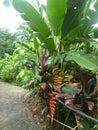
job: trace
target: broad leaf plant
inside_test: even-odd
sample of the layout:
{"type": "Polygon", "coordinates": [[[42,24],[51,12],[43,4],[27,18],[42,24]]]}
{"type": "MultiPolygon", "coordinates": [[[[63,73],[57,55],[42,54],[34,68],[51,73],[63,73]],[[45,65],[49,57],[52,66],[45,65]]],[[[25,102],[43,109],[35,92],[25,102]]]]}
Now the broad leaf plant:
{"type": "MultiPolygon", "coordinates": [[[[96,106],[91,98],[87,92],[82,91],[82,93],[78,92],[78,88],[74,89],[69,87],[66,87],[66,82],[64,79],[67,70],[69,70],[73,69],[73,71],[74,71],[81,66],[82,67],[91,72],[95,74],[98,70],[98,59],[97,61],[98,53],[98,47],[96,39],[97,37],[98,39],[97,30],[94,26],[98,21],[98,0],[47,0],[47,4],[45,5],[40,5],[38,1],[37,2],[36,7],[34,4],[30,3],[25,0],[13,0],[13,6],[14,6],[16,10],[20,12],[21,16],[27,23],[29,25],[33,32],[34,44],[40,46],[40,50],[37,51],[39,51],[36,55],[39,59],[39,68],[38,72],[42,79],[40,84],[40,88],[44,91],[46,90],[47,94],[51,95],[50,96],[49,100],[50,109],[50,113],[51,123],[53,123],[55,110],[58,105],[57,104],[56,97],[67,97],[66,102],[65,100],[65,104],[69,104],[70,101],[68,100],[67,99],[73,99],[78,102],[78,97],[81,101],[80,106],[84,103],[88,106],[88,109],[92,109],[96,106]],[[62,93],[62,92],[66,95],[58,95],[62,93]],[[93,4],[93,9],[92,7],[93,4]]],[[[96,98],[96,94],[95,93],[94,98],[96,98]]],[[[97,110],[98,112],[98,107],[97,110]]]]}

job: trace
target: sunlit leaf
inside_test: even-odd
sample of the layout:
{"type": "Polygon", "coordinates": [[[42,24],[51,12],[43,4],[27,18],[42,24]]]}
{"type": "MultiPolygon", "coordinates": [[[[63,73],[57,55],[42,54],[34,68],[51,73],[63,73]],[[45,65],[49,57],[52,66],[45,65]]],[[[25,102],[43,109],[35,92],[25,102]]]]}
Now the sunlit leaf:
{"type": "Polygon", "coordinates": [[[67,7],[67,0],[47,0],[47,13],[50,24],[55,35],[57,35],[61,32],[61,28],[64,18],[65,13],[66,15],[67,7]]]}
{"type": "Polygon", "coordinates": [[[40,45],[39,45],[38,41],[34,35],[33,39],[34,43],[34,47],[37,51],[38,50],[40,45]]]}
{"type": "Polygon", "coordinates": [[[40,41],[44,43],[45,48],[47,48],[50,52],[52,54],[54,52],[55,48],[54,42],[52,37],[50,42],[50,38],[49,38],[51,33],[50,30],[44,20],[39,12],[30,4],[25,0],[13,0],[13,4],[16,10],[18,10],[21,14],[22,17],[27,21],[28,21],[28,23],[33,30],[33,31],[38,32],[35,34],[39,37],[40,41]],[[50,48],[51,46],[51,50],[50,48]]]}
{"type": "Polygon", "coordinates": [[[23,15],[25,15],[26,20],[28,20],[31,24],[32,22],[32,25],[37,29],[35,31],[41,32],[44,37],[45,37],[49,36],[50,32],[50,31],[43,19],[36,9],[30,4],[25,0],[13,0],[13,4],[16,9],[21,13],[23,13],[23,15]]]}
{"type": "Polygon", "coordinates": [[[95,130],[97,130],[98,128],[98,124],[95,124],[94,127],[95,130]]]}
{"type": "Polygon", "coordinates": [[[95,57],[95,61],[93,57],[87,57],[83,55],[77,54],[73,54],[71,58],[73,60],[79,65],[93,71],[98,71],[98,64],[95,63],[97,59],[95,57]]]}

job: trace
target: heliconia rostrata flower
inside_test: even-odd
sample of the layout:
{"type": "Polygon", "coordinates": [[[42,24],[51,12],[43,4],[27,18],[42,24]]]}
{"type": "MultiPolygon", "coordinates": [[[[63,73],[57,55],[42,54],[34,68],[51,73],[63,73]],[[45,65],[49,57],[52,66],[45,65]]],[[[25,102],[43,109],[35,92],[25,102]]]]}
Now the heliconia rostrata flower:
{"type": "MultiPolygon", "coordinates": [[[[50,104],[49,102],[50,109],[50,113],[51,123],[53,123],[53,121],[55,110],[56,104],[57,104],[55,96],[60,92],[54,91],[56,90],[51,90],[51,93],[49,94],[50,96],[50,104]]],[[[58,68],[54,68],[53,71],[53,81],[55,86],[59,88],[61,88],[63,82],[61,74],[61,70],[58,68]]]]}

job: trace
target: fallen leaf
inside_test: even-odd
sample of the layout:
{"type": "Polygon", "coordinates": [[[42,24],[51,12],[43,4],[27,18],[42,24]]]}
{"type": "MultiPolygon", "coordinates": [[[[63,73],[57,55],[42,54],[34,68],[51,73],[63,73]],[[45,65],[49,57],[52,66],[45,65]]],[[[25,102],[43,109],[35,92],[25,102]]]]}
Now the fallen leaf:
{"type": "Polygon", "coordinates": [[[47,88],[47,83],[45,82],[41,83],[40,82],[40,87],[43,91],[44,90],[47,88]]]}
{"type": "Polygon", "coordinates": [[[26,84],[21,87],[26,88],[33,84],[35,81],[36,80],[29,80],[26,84]]]}

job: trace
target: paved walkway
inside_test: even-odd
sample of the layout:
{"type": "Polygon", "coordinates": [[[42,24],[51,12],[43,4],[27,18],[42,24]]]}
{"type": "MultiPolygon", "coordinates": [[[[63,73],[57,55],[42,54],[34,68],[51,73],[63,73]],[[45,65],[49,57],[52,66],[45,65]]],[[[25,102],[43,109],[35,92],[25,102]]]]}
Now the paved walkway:
{"type": "Polygon", "coordinates": [[[23,99],[24,95],[27,93],[26,90],[23,89],[19,87],[9,85],[9,84],[4,82],[0,82],[0,130],[40,130],[38,125],[34,124],[33,120],[32,122],[32,117],[30,112],[28,108],[26,106],[23,99]]]}

